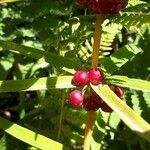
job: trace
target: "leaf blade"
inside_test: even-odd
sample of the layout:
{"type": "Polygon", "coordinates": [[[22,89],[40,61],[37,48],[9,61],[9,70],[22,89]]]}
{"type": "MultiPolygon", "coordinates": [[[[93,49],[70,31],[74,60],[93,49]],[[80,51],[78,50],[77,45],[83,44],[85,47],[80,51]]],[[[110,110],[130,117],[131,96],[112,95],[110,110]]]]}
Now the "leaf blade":
{"type": "Polygon", "coordinates": [[[112,92],[108,86],[109,85],[97,86],[91,85],[92,89],[106,102],[106,104],[114,110],[124,122],[124,123],[139,135],[145,139],[150,142],[150,125],[142,118],[128,106],[120,99],[116,96],[116,94],[112,92]]]}
{"type": "Polygon", "coordinates": [[[0,0],[0,4],[3,3],[10,3],[20,1],[18,0],[0,0]]]}
{"type": "Polygon", "coordinates": [[[40,149],[44,150],[55,149],[62,150],[62,144],[61,144],[46,137],[30,130],[28,129],[11,122],[1,117],[0,118],[0,128],[4,130],[6,132],[14,137],[27,143],[40,149]]]}
{"type": "Polygon", "coordinates": [[[55,66],[56,67],[63,67],[79,69],[79,68],[81,65],[77,59],[73,58],[65,57],[66,56],[61,56],[57,54],[50,52],[46,52],[43,50],[39,49],[26,46],[18,44],[11,42],[0,40],[0,47],[3,47],[1,48],[9,50],[15,52],[16,52],[22,55],[22,54],[28,57],[35,58],[35,59],[39,59],[44,58],[44,61],[55,66]]]}
{"type": "Polygon", "coordinates": [[[150,82],[148,81],[143,80],[139,79],[129,78],[125,76],[114,75],[114,76],[107,77],[107,81],[112,84],[113,84],[125,87],[137,90],[145,91],[146,92],[150,92],[150,82]]]}
{"type": "Polygon", "coordinates": [[[0,40],[0,46],[4,49],[13,50],[20,53],[21,54],[22,54],[29,57],[39,59],[43,57],[44,55],[44,51],[39,49],[34,48],[22,45],[11,42],[0,40]]]}
{"type": "Polygon", "coordinates": [[[72,80],[72,76],[61,76],[59,77],[46,77],[34,79],[29,79],[17,80],[1,81],[0,82],[0,92],[5,92],[28,91],[42,90],[53,89],[59,89],[70,88],[74,88],[75,86],[71,84],[72,80]]]}
{"type": "Polygon", "coordinates": [[[119,69],[132,58],[139,53],[143,51],[134,44],[129,44],[120,49],[109,57],[110,58],[107,58],[101,62],[101,67],[106,73],[111,74],[118,70],[119,69]]]}

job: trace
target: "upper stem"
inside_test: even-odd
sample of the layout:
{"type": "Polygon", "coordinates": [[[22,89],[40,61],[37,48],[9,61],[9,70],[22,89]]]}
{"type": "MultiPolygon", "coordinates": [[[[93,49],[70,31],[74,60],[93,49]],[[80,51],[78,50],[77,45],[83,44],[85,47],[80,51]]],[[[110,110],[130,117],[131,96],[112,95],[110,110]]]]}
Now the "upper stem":
{"type": "Polygon", "coordinates": [[[92,60],[92,66],[91,67],[93,68],[98,66],[99,56],[99,51],[100,47],[101,37],[102,26],[101,26],[103,22],[103,17],[105,16],[101,15],[96,15],[96,23],[95,30],[94,41],[93,45],[92,60]]]}
{"type": "MultiPolygon", "coordinates": [[[[102,26],[101,26],[103,22],[103,15],[96,15],[96,25],[95,30],[94,41],[93,46],[92,59],[92,63],[91,67],[94,68],[96,68],[98,66],[99,58],[100,41],[101,38],[102,26]]],[[[90,143],[92,135],[94,124],[95,118],[94,120],[95,112],[90,112],[90,110],[87,114],[87,118],[85,131],[84,142],[84,150],[90,150],[90,143]]]]}

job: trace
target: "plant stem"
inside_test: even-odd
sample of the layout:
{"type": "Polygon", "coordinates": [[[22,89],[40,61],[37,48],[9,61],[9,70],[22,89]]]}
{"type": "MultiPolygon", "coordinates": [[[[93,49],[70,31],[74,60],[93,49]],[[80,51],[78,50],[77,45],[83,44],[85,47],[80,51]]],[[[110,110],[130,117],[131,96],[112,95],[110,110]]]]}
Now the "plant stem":
{"type": "Polygon", "coordinates": [[[61,134],[63,123],[63,116],[64,110],[63,112],[64,108],[65,98],[66,89],[65,92],[62,92],[61,107],[60,109],[61,109],[60,115],[59,126],[57,138],[57,140],[60,141],[61,134]]]}
{"type": "Polygon", "coordinates": [[[97,15],[96,18],[96,25],[95,29],[94,42],[93,46],[92,59],[92,68],[97,67],[98,66],[99,54],[100,45],[101,35],[102,28],[101,24],[102,26],[104,16],[102,15],[97,15]]]}
{"type": "MultiPolygon", "coordinates": [[[[101,37],[102,26],[101,26],[103,22],[103,17],[104,19],[103,15],[96,15],[96,25],[95,29],[94,42],[93,46],[92,59],[92,66],[90,67],[94,68],[98,66],[99,56],[100,41],[101,37]]],[[[93,130],[95,118],[95,113],[93,112],[89,112],[91,111],[87,112],[87,118],[85,131],[84,142],[84,150],[90,150],[90,143],[93,130]]]]}

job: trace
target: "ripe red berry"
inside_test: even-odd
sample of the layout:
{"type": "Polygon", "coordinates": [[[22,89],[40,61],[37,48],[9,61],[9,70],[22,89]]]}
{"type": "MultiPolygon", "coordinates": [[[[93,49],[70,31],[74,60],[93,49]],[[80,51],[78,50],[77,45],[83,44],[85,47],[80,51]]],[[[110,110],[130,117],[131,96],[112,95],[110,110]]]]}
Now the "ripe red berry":
{"type": "Polygon", "coordinates": [[[120,3],[124,0],[108,0],[108,2],[116,4],[120,3]]]}
{"type": "Polygon", "coordinates": [[[91,91],[90,99],[91,99],[97,103],[99,104],[100,107],[103,103],[103,102],[102,98],[98,95],[97,94],[95,91],[91,91]]]}
{"type": "Polygon", "coordinates": [[[103,80],[104,79],[104,75],[102,71],[97,68],[94,68],[90,70],[89,75],[89,80],[92,84],[96,85],[100,84],[103,80]]]}
{"type": "Polygon", "coordinates": [[[81,71],[83,70],[79,71],[76,71],[73,78],[74,84],[78,86],[83,86],[89,83],[89,79],[88,72],[86,71],[81,71]]]}
{"type": "Polygon", "coordinates": [[[72,91],[69,95],[69,101],[71,105],[75,107],[79,107],[83,104],[84,96],[81,91],[77,90],[72,91]]]}
{"type": "Polygon", "coordinates": [[[99,104],[90,98],[86,98],[85,100],[84,98],[83,107],[84,105],[85,110],[90,111],[94,112],[92,111],[96,111],[100,108],[99,104]]]}
{"type": "Polygon", "coordinates": [[[125,8],[128,3],[128,0],[76,0],[78,4],[79,3],[82,6],[87,8],[93,12],[96,13],[106,14],[110,13],[111,14],[119,12],[121,9],[125,8]]]}
{"type": "Polygon", "coordinates": [[[119,87],[120,86],[115,86],[115,87],[114,91],[116,95],[120,98],[124,95],[124,93],[123,88],[119,87]]]}
{"type": "Polygon", "coordinates": [[[122,98],[124,94],[124,92],[123,88],[115,85],[109,85],[110,89],[120,98],[122,98]]]}
{"type": "Polygon", "coordinates": [[[101,105],[101,110],[103,110],[105,112],[112,112],[113,110],[105,103],[103,103],[102,107],[101,105]]]}

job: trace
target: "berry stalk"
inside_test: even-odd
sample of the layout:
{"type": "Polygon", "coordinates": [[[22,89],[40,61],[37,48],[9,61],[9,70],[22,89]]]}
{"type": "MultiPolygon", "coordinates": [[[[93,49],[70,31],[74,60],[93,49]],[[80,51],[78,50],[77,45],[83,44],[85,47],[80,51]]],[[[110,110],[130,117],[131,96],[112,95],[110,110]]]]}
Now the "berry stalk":
{"type": "MultiPolygon", "coordinates": [[[[91,67],[94,68],[96,68],[98,66],[99,54],[100,43],[102,28],[101,24],[102,26],[104,16],[100,14],[101,15],[96,15],[96,25],[95,29],[94,42],[93,46],[92,59],[92,63],[91,67]]],[[[94,120],[95,120],[94,118],[95,114],[94,112],[90,112],[90,110],[87,114],[86,126],[85,130],[84,143],[84,150],[90,150],[90,143],[93,130],[94,124],[94,120]]]]}

